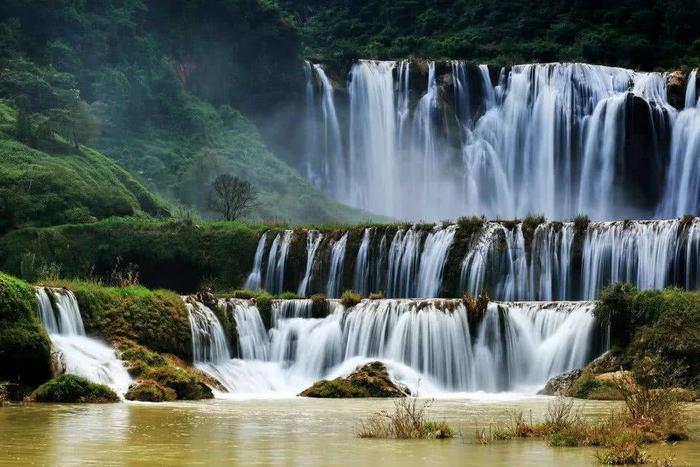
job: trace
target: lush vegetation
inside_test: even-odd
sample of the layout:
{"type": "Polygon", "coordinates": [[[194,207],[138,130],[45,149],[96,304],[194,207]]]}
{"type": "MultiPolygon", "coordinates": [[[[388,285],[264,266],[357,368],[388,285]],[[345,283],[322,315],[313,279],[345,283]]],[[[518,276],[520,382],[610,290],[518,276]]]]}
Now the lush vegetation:
{"type": "Polygon", "coordinates": [[[621,365],[633,371],[638,378],[642,376],[652,378],[642,383],[652,387],[675,386],[700,387],[700,305],[700,293],[674,289],[668,289],[660,291],[640,291],[631,285],[623,284],[615,284],[602,291],[595,310],[597,317],[604,322],[610,322],[611,344],[618,346],[622,349],[621,365]]]}
{"type": "MultiPolygon", "coordinates": [[[[214,215],[205,204],[211,181],[220,173],[230,173],[252,183],[259,195],[259,204],[250,217],[257,220],[274,218],[292,221],[355,221],[364,215],[332,201],[310,186],[296,171],[272,154],[261,137],[258,127],[265,129],[283,149],[296,139],[288,124],[297,118],[286,106],[303,87],[298,32],[275,2],[252,0],[172,3],[158,0],[135,0],[127,2],[85,2],[78,0],[59,2],[11,0],[0,4],[0,96],[18,108],[14,124],[6,124],[7,135],[35,149],[67,159],[91,146],[106,154],[171,203],[189,206],[207,216],[214,215]]],[[[51,220],[52,224],[85,220],[83,204],[76,202],[74,208],[83,210],[51,220]]],[[[74,202],[70,193],[55,188],[55,197],[69,209],[74,202]]],[[[107,181],[95,179],[106,194],[93,190],[96,195],[107,196],[113,189],[107,181]]],[[[48,171],[43,158],[35,162],[43,173],[48,171]]],[[[111,214],[130,214],[122,210],[111,214]]],[[[0,184],[4,175],[0,166],[0,184]]]]}
{"type": "Polygon", "coordinates": [[[138,275],[138,281],[152,288],[164,288],[189,293],[211,286],[229,289],[242,283],[250,270],[258,238],[264,226],[234,222],[224,222],[197,224],[187,220],[160,221],[135,218],[115,218],[91,224],[60,226],[42,229],[29,228],[13,232],[0,239],[0,268],[32,281],[41,280],[43,271],[49,270],[61,277],[93,278],[108,284],[121,285],[125,276],[138,275]]]}
{"type": "Polygon", "coordinates": [[[41,402],[80,403],[106,403],[119,401],[118,396],[108,387],[104,385],[93,383],[82,377],[73,375],[63,374],[41,385],[32,393],[31,397],[32,401],[41,402]]]}
{"type": "Polygon", "coordinates": [[[658,0],[605,2],[537,1],[507,1],[461,0],[446,2],[431,0],[367,1],[358,3],[351,0],[310,1],[306,0],[279,0],[293,15],[300,27],[305,45],[305,54],[338,63],[360,57],[373,58],[404,58],[408,57],[459,58],[495,64],[508,64],[529,62],[580,61],[653,70],[658,67],[694,66],[700,63],[700,43],[696,26],[700,21],[700,4],[686,0],[662,1],[658,0]]]}
{"type": "Polygon", "coordinates": [[[50,344],[48,336],[36,317],[36,299],[33,289],[27,283],[4,274],[0,273],[0,381],[4,380],[30,386],[38,384],[49,378],[51,374],[50,355],[50,344]]]}
{"type": "Polygon", "coordinates": [[[12,105],[0,102],[0,234],[20,227],[89,222],[112,216],[149,215],[161,215],[168,213],[162,202],[149,192],[129,174],[103,155],[86,147],[75,148],[54,134],[47,136],[46,144],[36,144],[37,150],[14,138],[13,133],[18,114],[12,105]],[[50,141],[55,147],[46,147],[50,141]]]}

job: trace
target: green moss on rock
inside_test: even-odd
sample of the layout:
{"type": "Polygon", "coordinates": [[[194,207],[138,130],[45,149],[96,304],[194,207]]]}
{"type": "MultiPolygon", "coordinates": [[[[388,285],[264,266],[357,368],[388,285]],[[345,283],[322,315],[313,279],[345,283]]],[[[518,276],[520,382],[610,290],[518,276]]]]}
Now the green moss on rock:
{"type": "Polygon", "coordinates": [[[124,339],[132,340],[155,351],[174,354],[186,360],[191,360],[192,343],[188,311],[180,296],[172,292],[161,290],[152,291],[143,287],[105,287],[91,282],[64,282],[55,285],[63,286],[73,291],[76,295],[87,332],[100,335],[109,341],[124,339]]]}
{"type": "Polygon", "coordinates": [[[57,377],[39,386],[31,395],[32,400],[38,402],[86,403],[106,403],[119,401],[118,396],[108,387],[104,385],[93,383],[83,377],[65,374],[57,377]]]}
{"type": "Polygon", "coordinates": [[[319,381],[299,394],[304,397],[323,398],[357,398],[380,397],[404,397],[410,392],[405,388],[397,385],[390,379],[384,363],[379,362],[372,362],[359,367],[346,378],[337,378],[333,380],[323,380],[319,381]]]}
{"type": "Polygon", "coordinates": [[[177,399],[176,391],[153,380],[143,380],[145,381],[140,381],[130,386],[129,390],[125,395],[126,400],[149,402],[158,402],[173,401],[177,399]]]}
{"type": "Polygon", "coordinates": [[[177,366],[169,365],[147,369],[142,375],[143,380],[151,380],[156,382],[164,387],[172,389],[179,400],[192,400],[209,399],[213,398],[213,394],[210,388],[205,384],[199,381],[194,375],[183,368],[177,366]]]}

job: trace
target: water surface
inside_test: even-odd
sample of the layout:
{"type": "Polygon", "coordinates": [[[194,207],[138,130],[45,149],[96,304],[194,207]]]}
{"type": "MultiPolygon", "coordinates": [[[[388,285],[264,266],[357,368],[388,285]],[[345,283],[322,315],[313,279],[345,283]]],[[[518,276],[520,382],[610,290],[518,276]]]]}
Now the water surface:
{"type": "MultiPolygon", "coordinates": [[[[515,400],[507,396],[483,396],[476,399],[448,399],[435,401],[429,410],[431,417],[446,420],[462,434],[451,440],[390,441],[357,439],[355,432],[359,422],[370,412],[394,406],[390,400],[340,400],[284,399],[218,400],[202,402],[156,404],[126,403],[103,405],[30,404],[0,408],[0,465],[146,465],[150,464],[189,465],[369,466],[374,465],[393,466],[454,465],[527,466],[564,465],[568,467],[593,465],[596,450],[592,448],[550,448],[544,442],[531,440],[502,442],[481,446],[474,440],[476,426],[487,427],[488,421],[507,420],[509,410],[522,409],[529,418],[540,419],[551,399],[543,397],[515,400]]],[[[677,464],[691,465],[700,458],[700,403],[689,406],[692,441],[680,443],[672,448],[677,464]]],[[[616,404],[587,401],[576,403],[586,417],[602,416],[616,404]]],[[[652,454],[665,455],[671,447],[663,445],[649,447],[652,454]]]]}

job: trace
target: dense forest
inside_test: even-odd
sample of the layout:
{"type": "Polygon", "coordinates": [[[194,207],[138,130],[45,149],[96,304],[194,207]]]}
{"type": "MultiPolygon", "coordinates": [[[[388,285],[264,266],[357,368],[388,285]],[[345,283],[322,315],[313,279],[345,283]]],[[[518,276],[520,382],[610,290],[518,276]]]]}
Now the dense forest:
{"type": "Polygon", "coordinates": [[[89,1],[7,0],[0,5],[0,132],[3,140],[0,173],[2,232],[23,226],[87,221],[112,215],[157,214],[192,208],[198,215],[213,216],[204,198],[213,177],[226,171],[251,182],[259,196],[251,219],[322,222],[363,220],[369,215],[340,205],[316,190],[284,160],[293,161],[301,140],[289,124],[298,118],[303,97],[303,57],[344,66],[353,58],[449,57],[495,63],[576,60],[649,69],[698,66],[700,47],[696,29],[700,21],[700,1],[599,2],[595,1],[513,2],[403,0],[399,1],[231,0],[170,2],[161,0],[89,1]],[[69,185],[80,186],[85,199],[73,195],[69,185]],[[32,170],[18,163],[33,159],[32,170]]]}
{"type": "Polygon", "coordinates": [[[626,0],[611,2],[596,0],[527,1],[439,0],[362,1],[344,0],[313,1],[281,0],[281,4],[294,16],[304,41],[306,54],[332,61],[344,61],[359,57],[374,58],[392,58],[419,57],[465,59],[486,63],[505,64],[532,62],[579,61],[650,70],[700,63],[700,44],[697,27],[700,22],[700,3],[696,0],[648,0],[640,1],[626,0]]]}

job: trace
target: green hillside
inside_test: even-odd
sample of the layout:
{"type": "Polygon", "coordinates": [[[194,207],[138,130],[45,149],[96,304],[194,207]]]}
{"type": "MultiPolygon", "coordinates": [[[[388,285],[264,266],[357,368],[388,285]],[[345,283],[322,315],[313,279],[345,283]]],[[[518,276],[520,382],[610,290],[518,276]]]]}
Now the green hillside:
{"type": "Polygon", "coordinates": [[[64,145],[66,152],[51,154],[25,145],[9,135],[15,124],[15,110],[6,104],[0,104],[0,233],[19,227],[30,226],[42,226],[67,223],[85,222],[120,215],[162,215],[167,213],[163,203],[126,172],[105,156],[89,148],[81,147],[77,152],[69,145],[64,145]]]}

